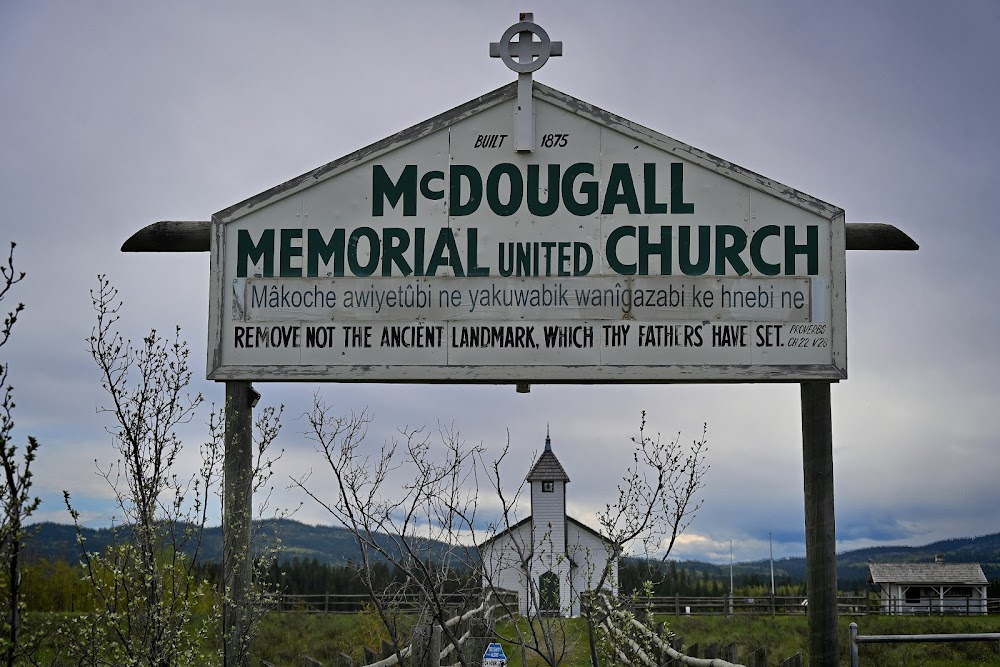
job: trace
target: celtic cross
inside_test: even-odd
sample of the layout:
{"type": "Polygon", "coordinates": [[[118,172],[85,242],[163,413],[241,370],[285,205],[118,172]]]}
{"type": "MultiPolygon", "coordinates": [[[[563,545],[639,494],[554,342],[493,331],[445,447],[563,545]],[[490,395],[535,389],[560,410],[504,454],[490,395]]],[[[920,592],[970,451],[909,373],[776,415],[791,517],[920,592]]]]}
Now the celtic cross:
{"type": "Polygon", "coordinates": [[[514,128],[515,150],[521,152],[532,152],[534,145],[535,126],[532,93],[532,73],[542,67],[550,56],[562,56],[562,41],[551,41],[546,31],[533,22],[533,13],[521,13],[519,22],[509,27],[503,34],[500,41],[490,43],[490,56],[501,58],[505,65],[518,74],[517,101],[514,113],[514,128]],[[539,37],[538,41],[533,40],[535,35],[539,37]]]}

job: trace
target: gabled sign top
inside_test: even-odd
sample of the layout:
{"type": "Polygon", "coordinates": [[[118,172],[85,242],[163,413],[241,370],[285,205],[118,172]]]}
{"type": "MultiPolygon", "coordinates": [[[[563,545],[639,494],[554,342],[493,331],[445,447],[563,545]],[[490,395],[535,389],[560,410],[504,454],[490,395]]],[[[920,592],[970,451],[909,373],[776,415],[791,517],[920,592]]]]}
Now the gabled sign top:
{"type": "Polygon", "coordinates": [[[532,80],[531,73],[541,68],[547,61],[549,56],[562,56],[562,41],[551,41],[546,31],[533,21],[533,13],[520,13],[520,22],[509,27],[503,34],[500,41],[490,43],[490,56],[500,58],[508,68],[518,73],[518,88],[517,103],[514,113],[514,144],[516,152],[532,152],[535,143],[534,138],[535,123],[532,96],[532,80]],[[539,36],[539,41],[534,41],[534,35],[539,36]],[[517,41],[512,41],[517,34],[517,41]]]}

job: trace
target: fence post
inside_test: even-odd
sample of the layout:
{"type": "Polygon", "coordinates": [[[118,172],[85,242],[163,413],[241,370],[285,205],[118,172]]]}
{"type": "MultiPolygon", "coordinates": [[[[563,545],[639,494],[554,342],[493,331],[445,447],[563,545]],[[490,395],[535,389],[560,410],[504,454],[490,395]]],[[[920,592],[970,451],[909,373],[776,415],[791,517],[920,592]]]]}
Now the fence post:
{"type": "Polygon", "coordinates": [[[350,656],[338,652],[336,662],[337,667],[353,667],[353,662],[350,656]]]}
{"type": "Polygon", "coordinates": [[[442,629],[439,625],[435,624],[430,627],[431,630],[428,648],[426,654],[426,667],[440,667],[441,662],[440,657],[442,646],[442,629]]]}
{"type": "Polygon", "coordinates": [[[718,643],[711,643],[706,646],[704,656],[702,657],[709,659],[714,659],[718,657],[718,643]]]}
{"type": "Polygon", "coordinates": [[[768,655],[766,647],[760,647],[750,654],[747,667],[767,667],[768,655]]]}
{"type": "Polygon", "coordinates": [[[381,641],[382,660],[388,658],[395,654],[395,649],[393,644],[385,640],[381,641]]]}
{"type": "Polygon", "coordinates": [[[680,615],[680,611],[679,594],[675,592],[675,616],[679,616],[680,615]]]}
{"type": "Polygon", "coordinates": [[[736,663],[739,663],[738,650],[738,645],[735,641],[723,647],[721,658],[729,662],[736,663]]]}
{"type": "Polygon", "coordinates": [[[858,644],[856,640],[858,635],[858,626],[856,622],[851,622],[849,626],[850,659],[851,667],[859,667],[859,653],[858,644]]]}
{"type": "Polygon", "coordinates": [[[690,646],[686,653],[689,656],[695,658],[699,658],[700,648],[698,642],[690,646]]]}
{"type": "Polygon", "coordinates": [[[378,662],[379,658],[376,652],[366,646],[364,649],[364,657],[365,665],[369,665],[378,662]]]}
{"type": "Polygon", "coordinates": [[[802,658],[801,653],[796,653],[796,654],[786,659],[780,663],[779,667],[802,667],[802,658]]]}
{"type": "Polygon", "coordinates": [[[319,661],[307,656],[303,656],[303,667],[322,667],[322,665],[319,661]]]}

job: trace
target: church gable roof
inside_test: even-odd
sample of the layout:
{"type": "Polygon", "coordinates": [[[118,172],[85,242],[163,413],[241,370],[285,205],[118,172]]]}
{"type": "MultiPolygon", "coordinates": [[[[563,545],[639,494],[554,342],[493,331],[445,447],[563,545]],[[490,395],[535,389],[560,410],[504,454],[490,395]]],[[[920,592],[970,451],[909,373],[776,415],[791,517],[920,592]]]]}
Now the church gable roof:
{"type": "Polygon", "coordinates": [[[546,480],[569,482],[570,480],[567,474],[559,461],[551,450],[548,449],[544,451],[530,471],[526,478],[527,482],[546,480]]]}

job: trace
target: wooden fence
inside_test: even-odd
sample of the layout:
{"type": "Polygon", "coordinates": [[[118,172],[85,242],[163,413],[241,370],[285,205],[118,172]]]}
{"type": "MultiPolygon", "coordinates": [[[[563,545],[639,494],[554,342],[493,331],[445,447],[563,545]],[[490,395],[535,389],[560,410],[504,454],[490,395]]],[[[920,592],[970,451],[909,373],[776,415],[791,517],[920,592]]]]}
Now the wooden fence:
{"type": "MultiPolygon", "coordinates": [[[[637,607],[647,608],[654,613],[670,615],[710,615],[714,616],[751,615],[805,615],[808,603],[807,598],[800,596],[784,596],[740,597],[724,595],[712,597],[692,597],[678,596],[639,598],[636,602],[637,607]]],[[[894,609],[888,607],[876,597],[861,595],[838,595],[838,615],[845,616],[887,615],[929,615],[974,616],[987,614],[1000,614],[1000,598],[989,599],[984,606],[979,600],[968,600],[965,605],[953,604],[942,608],[937,601],[931,600],[925,605],[908,605],[904,608],[894,609]]]]}
{"type": "MultiPolygon", "coordinates": [[[[730,597],[726,596],[702,597],[670,596],[664,597],[639,598],[637,606],[650,609],[654,613],[670,615],[805,615],[807,606],[806,598],[799,596],[730,597]]],[[[353,613],[362,611],[371,599],[365,594],[327,594],[306,595],[272,594],[265,599],[267,610],[286,613],[353,613]]],[[[982,615],[982,607],[978,601],[970,601],[965,605],[952,605],[941,609],[934,600],[925,605],[907,605],[904,609],[894,610],[886,607],[877,599],[864,595],[845,595],[838,598],[838,613],[843,616],[884,615],[888,614],[969,616],[982,615]]],[[[394,604],[404,611],[418,609],[420,601],[417,596],[401,596],[394,604]]],[[[985,607],[988,614],[1000,614],[1000,598],[987,600],[985,607]]],[[[464,599],[457,595],[447,603],[462,606],[464,599]]]]}
{"type": "MultiPolygon", "coordinates": [[[[611,607],[605,597],[601,595],[600,606],[601,619],[598,627],[615,640],[612,645],[617,658],[622,664],[634,667],[767,667],[770,663],[766,648],[760,648],[750,653],[745,663],[739,662],[739,646],[735,641],[720,647],[718,643],[706,644],[703,648],[696,643],[686,648],[682,637],[673,637],[668,639],[661,622],[653,631],[638,619],[611,607]],[[637,631],[645,647],[633,639],[637,631]]],[[[778,667],[802,667],[802,655],[798,653],[777,663],[778,667]]]]}

